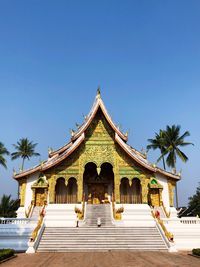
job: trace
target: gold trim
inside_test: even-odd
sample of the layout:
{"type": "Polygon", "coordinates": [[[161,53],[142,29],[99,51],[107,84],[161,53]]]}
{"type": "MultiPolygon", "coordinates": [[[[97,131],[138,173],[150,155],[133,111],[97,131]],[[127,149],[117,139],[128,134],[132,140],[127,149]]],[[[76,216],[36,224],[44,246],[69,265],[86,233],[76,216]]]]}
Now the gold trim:
{"type": "Polygon", "coordinates": [[[30,241],[33,242],[36,240],[38,233],[42,225],[45,214],[45,205],[44,205],[40,213],[37,225],[33,231],[31,235],[30,241]]]}
{"type": "Polygon", "coordinates": [[[158,217],[156,217],[153,211],[151,211],[153,218],[158,222],[162,229],[165,235],[169,242],[174,242],[174,235],[170,232],[168,231],[162,220],[158,217]]]}

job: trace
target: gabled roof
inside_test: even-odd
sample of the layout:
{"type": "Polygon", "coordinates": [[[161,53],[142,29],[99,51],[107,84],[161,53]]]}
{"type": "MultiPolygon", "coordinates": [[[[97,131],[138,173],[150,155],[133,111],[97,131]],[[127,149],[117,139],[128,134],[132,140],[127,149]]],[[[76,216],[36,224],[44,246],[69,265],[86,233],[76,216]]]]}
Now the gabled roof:
{"type": "Polygon", "coordinates": [[[86,118],[84,123],[79,127],[77,131],[72,133],[71,141],[62,147],[53,152],[49,152],[49,156],[48,160],[28,170],[19,173],[14,175],[14,178],[17,179],[21,178],[36,172],[42,172],[58,164],[67,158],[72,152],[76,150],[79,146],[85,139],[85,132],[90,125],[96,114],[99,108],[100,108],[108,123],[115,133],[115,140],[124,151],[137,163],[150,171],[154,173],[160,173],[170,178],[180,179],[180,176],[174,174],[163,170],[150,164],[142,153],[133,148],[126,143],[128,138],[127,135],[123,134],[116,125],[115,125],[107,111],[103,102],[101,98],[100,92],[98,89],[94,103],[91,110],[89,114],[86,118]]]}
{"type": "Polygon", "coordinates": [[[114,131],[115,132],[126,142],[128,139],[127,135],[123,134],[119,129],[114,123],[112,120],[112,119],[107,111],[105,106],[101,98],[100,92],[99,88],[93,105],[91,110],[89,114],[86,118],[85,122],[79,127],[78,131],[73,134],[72,139],[72,140],[76,140],[82,133],[86,131],[96,114],[99,108],[101,108],[102,111],[109,124],[114,131]]]}

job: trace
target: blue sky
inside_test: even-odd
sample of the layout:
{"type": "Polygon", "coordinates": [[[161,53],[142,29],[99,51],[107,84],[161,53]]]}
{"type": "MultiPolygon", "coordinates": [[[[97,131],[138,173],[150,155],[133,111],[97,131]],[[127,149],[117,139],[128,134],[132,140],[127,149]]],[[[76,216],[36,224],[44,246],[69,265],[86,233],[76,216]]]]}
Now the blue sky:
{"type": "MultiPolygon", "coordinates": [[[[129,143],[138,150],[146,147],[148,138],[153,137],[155,132],[169,124],[180,124],[182,131],[189,130],[192,136],[187,139],[196,145],[184,148],[184,152],[189,156],[188,164],[178,162],[177,169],[182,169],[182,180],[178,185],[180,205],[187,204],[188,197],[194,193],[200,179],[200,166],[199,162],[200,146],[200,42],[200,1],[158,1],[154,0],[126,1],[44,1],[38,0],[20,1],[0,0],[0,104],[1,119],[0,140],[12,152],[12,144],[22,137],[26,137],[38,143],[37,150],[42,156],[24,164],[28,168],[47,158],[48,145],[57,149],[70,139],[69,128],[75,128],[75,122],[82,123],[83,115],[89,112],[95,96],[97,87],[101,85],[102,97],[115,122],[121,124],[124,131],[129,130],[129,143]]],[[[19,169],[20,161],[11,162],[8,157],[8,170],[0,169],[0,196],[4,193],[16,196],[17,187],[16,183],[12,178],[12,168],[19,169]]],[[[151,151],[148,156],[150,161],[155,162],[159,153],[151,151]]]]}

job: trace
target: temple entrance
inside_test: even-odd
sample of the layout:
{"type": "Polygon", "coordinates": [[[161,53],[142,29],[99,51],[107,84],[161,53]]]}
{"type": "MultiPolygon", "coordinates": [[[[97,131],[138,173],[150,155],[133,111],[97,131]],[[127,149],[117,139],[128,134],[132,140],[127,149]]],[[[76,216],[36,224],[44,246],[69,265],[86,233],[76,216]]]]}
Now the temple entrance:
{"type": "Polygon", "coordinates": [[[97,169],[97,167],[95,163],[91,162],[85,165],[85,169],[83,177],[84,183],[85,184],[83,184],[85,197],[87,202],[91,204],[98,204],[109,203],[114,190],[114,176],[112,168],[112,165],[109,163],[102,163],[101,168],[97,169]]]}
{"type": "Polygon", "coordinates": [[[45,195],[44,188],[36,188],[35,193],[35,206],[42,206],[44,205],[45,195]]]}

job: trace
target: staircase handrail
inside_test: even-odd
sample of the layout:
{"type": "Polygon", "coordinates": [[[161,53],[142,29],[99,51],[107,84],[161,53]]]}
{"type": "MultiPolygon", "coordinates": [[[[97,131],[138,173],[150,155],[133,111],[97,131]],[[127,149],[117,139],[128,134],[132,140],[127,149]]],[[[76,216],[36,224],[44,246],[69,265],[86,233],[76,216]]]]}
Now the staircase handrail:
{"type": "Polygon", "coordinates": [[[122,219],[122,215],[120,215],[124,212],[124,208],[123,205],[117,209],[115,207],[114,195],[112,193],[112,199],[111,203],[112,201],[112,206],[113,216],[114,220],[121,220],[122,219]]]}
{"type": "Polygon", "coordinates": [[[27,213],[25,209],[25,212],[26,218],[30,218],[32,214],[34,206],[34,201],[31,201],[31,203],[28,208],[28,212],[27,213]]]}
{"type": "Polygon", "coordinates": [[[38,232],[40,229],[42,225],[44,218],[45,214],[45,210],[46,204],[44,204],[40,212],[39,217],[37,224],[37,225],[33,231],[31,235],[30,241],[33,242],[34,242],[37,237],[38,233],[38,232]]]}
{"type": "Polygon", "coordinates": [[[37,225],[33,231],[31,235],[31,237],[28,243],[28,248],[26,252],[27,253],[35,253],[35,252],[37,248],[43,232],[45,227],[44,219],[46,210],[45,212],[46,203],[45,203],[42,208],[40,212],[39,218],[37,224],[37,225]]]}
{"type": "Polygon", "coordinates": [[[162,207],[165,214],[167,218],[170,218],[170,212],[167,212],[166,208],[162,202],[162,207]]]}
{"type": "Polygon", "coordinates": [[[158,224],[159,224],[163,231],[168,241],[172,243],[174,242],[174,235],[170,232],[168,231],[163,222],[164,221],[160,219],[160,217],[153,213],[155,212],[151,211],[153,217],[158,224]]]}
{"type": "Polygon", "coordinates": [[[116,215],[115,211],[115,207],[114,196],[112,192],[112,200],[111,198],[112,202],[112,207],[113,217],[115,220],[116,215]]]}

